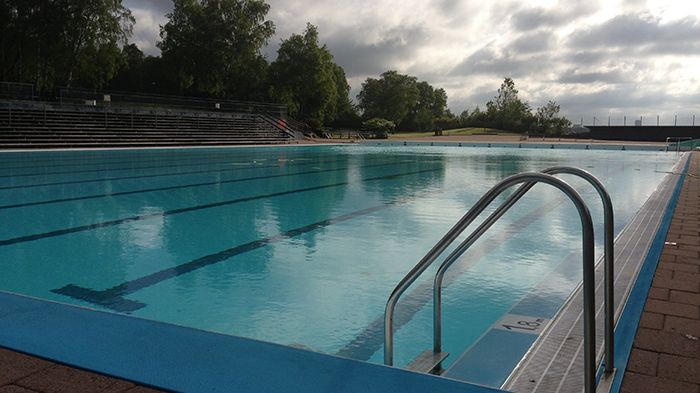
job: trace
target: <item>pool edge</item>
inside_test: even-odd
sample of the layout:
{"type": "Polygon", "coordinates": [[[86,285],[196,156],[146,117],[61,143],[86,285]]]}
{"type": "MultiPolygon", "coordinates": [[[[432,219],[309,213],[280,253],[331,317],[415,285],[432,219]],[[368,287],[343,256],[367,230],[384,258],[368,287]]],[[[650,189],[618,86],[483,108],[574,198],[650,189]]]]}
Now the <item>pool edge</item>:
{"type": "Polygon", "coordinates": [[[191,392],[209,392],[237,390],[274,392],[287,390],[291,386],[310,392],[416,392],[430,390],[483,393],[495,392],[499,390],[384,366],[254,340],[215,333],[23,296],[0,291],[0,302],[3,306],[0,316],[0,347],[36,356],[68,365],[162,389],[191,392]]]}

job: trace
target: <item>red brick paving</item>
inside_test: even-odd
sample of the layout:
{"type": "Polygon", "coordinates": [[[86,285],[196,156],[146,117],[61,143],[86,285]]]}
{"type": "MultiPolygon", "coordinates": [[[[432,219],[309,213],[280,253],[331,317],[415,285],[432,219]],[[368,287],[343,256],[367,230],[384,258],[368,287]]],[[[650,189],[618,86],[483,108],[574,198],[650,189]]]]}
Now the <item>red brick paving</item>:
{"type": "Polygon", "coordinates": [[[57,364],[31,356],[0,348],[0,393],[155,393],[160,391],[136,385],[130,382],[57,364]]]}
{"type": "Polygon", "coordinates": [[[621,391],[627,393],[700,393],[700,177],[700,153],[692,153],[689,175],[685,179],[664,247],[635,339],[631,356],[624,377],[621,391]]]}

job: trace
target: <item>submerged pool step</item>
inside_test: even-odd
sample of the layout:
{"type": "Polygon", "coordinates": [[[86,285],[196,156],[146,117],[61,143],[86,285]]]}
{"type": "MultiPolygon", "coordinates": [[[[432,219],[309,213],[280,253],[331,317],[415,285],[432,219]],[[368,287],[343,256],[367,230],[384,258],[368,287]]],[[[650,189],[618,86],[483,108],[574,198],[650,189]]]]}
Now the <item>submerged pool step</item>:
{"type": "Polygon", "coordinates": [[[426,373],[438,374],[439,375],[442,370],[440,366],[443,360],[449,356],[449,352],[434,352],[431,348],[423,352],[407,366],[408,370],[426,373]]]}

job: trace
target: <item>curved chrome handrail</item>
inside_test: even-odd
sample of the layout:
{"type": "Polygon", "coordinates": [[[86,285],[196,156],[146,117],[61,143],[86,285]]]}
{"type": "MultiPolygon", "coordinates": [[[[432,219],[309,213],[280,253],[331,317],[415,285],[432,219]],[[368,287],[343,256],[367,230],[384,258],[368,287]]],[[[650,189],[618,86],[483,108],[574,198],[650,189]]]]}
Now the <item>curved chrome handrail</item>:
{"type": "Polygon", "coordinates": [[[510,176],[497,184],[486,193],[479,200],[417,264],[399,283],[392,292],[387,302],[384,321],[385,325],[384,365],[393,365],[393,322],[394,310],[399,298],[406,290],[430,265],[497,196],[507,189],[517,184],[542,182],[553,186],[566,194],[576,207],[581,220],[582,230],[583,275],[584,357],[585,367],[584,374],[584,384],[587,393],[595,390],[595,374],[594,370],[595,358],[594,271],[594,234],[591,216],[589,211],[579,194],[567,183],[551,175],[535,172],[528,172],[510,176]]]}
{"type": "MultiPolygon", "coordinates": [[[[578,168],[562,166],[555,166],[543,170],[542,173],[551,174],[569,174],[579,176],[591,184],[600,196],[603,205],[604,217],[604,299],[605,321],[604,335],[605,341],[605,373],[611,373],[614,368],[614,218],[611,198],[600,181],[590,173],[578,168]]],[[[533,187],[536,183],[527,183],[519,188],[453,251],[440,266],[435,274],[433,294],[434,306],[434,352],[438,353],[442,350],[441,340],[442,336],[441,309],[441,292],[442,284],[446,271],[489,228],[533,187]]]]}

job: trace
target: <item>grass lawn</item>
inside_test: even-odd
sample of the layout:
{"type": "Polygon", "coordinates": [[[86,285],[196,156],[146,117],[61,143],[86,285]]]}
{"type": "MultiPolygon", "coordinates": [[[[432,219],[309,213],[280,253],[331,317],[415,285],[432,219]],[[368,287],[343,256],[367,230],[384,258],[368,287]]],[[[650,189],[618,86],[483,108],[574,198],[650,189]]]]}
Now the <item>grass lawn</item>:
{"type": "MultiPolygon", "coordinates": [[[[449,135],[473,135],[477,134],[500,135],[520,135],[515,133],[503,131],[498,129],[484,128],[468,127],[470,128],[463,128],[447,130],[442,130],[442,135],[446,136],[449,135]]],[[[401,138],[422,137],[433,136],[434,132],[402,132],[390,134],[389,138],[401,138]]]]}

